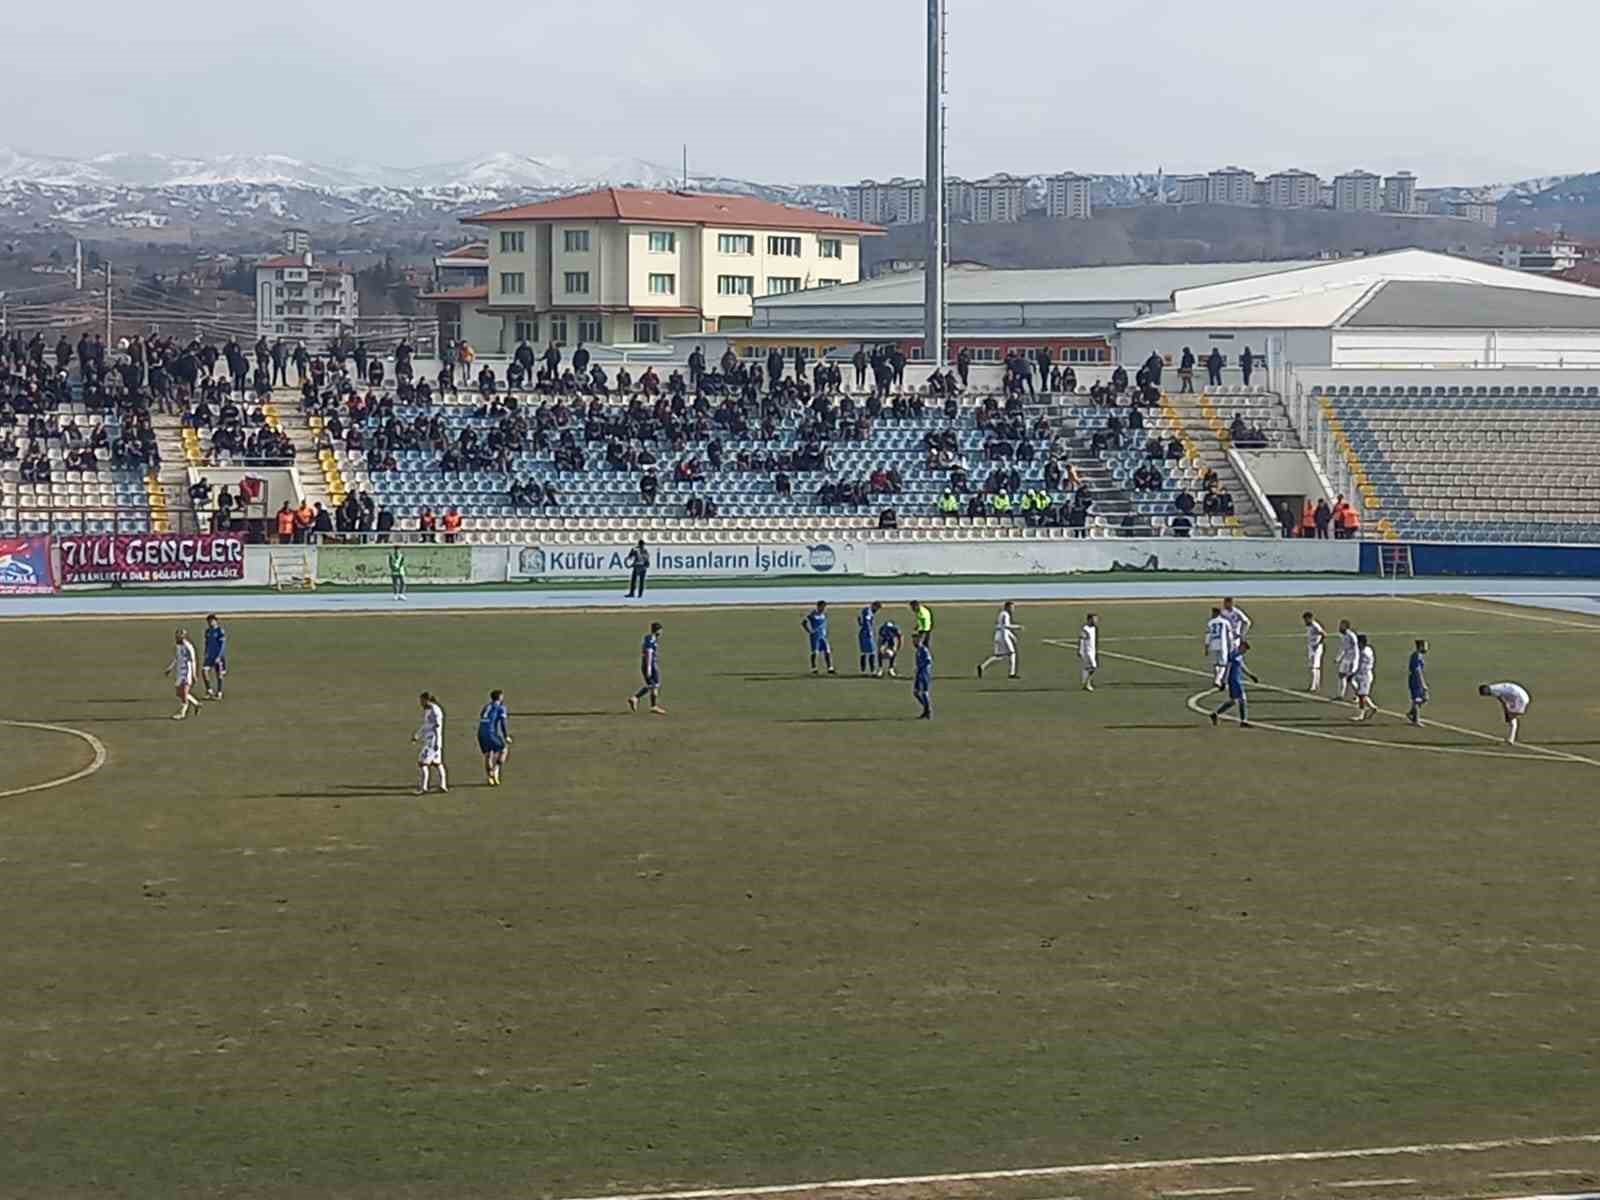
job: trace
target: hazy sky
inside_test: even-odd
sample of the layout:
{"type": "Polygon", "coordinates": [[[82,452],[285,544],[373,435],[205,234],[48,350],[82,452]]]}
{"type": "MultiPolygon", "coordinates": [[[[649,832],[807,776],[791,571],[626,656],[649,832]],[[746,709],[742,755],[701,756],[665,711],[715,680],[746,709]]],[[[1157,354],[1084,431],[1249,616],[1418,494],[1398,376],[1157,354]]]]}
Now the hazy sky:
{"type": "MultiPolygon", "coordinates": [[[[921,172],[924,0],[602,0],[463,5],[386,0],[256,0],[250,4],[156,0],[130,7],[89,0],[89,4],[24,4],[7,25],[0,103],[9,115],[0,142],[34,152],[84,156],[118,149],[190,154],[279,152],[317,160],[365,160],[403,167],[503,150],[576,159],[629,155],[675,165],[687,140],[692,170],[784,181],[840,181],[921,172]]],[[[950,172],[1199,170],[1234,162],[1263,172],[1295,165],[1327,175],[1352,167],[1416,170],[1423,184],[1482,182],[1596,168],[1600,96],[1582,63],[1600,36],[1598,0],[1339,0],[950,0],[950,172]]]]}

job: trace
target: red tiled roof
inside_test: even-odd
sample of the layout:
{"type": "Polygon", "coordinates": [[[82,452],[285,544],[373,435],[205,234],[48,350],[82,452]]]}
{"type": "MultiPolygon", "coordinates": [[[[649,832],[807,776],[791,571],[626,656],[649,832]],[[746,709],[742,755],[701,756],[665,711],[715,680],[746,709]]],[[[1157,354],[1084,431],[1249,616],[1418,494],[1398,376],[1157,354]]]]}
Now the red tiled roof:
{"type": "Polygon", "coordinates": [[[307,265],[303,257],[292,255],[285,255],[257,261],[256,267],[270,269],[299,268],[307,265]]]}
{"type": "Polygon", "coordinates": [[[431,301],[463,301],[486,300],[488,296],[488,285],[467,286],[420,293],[419,299],[431,301]]]}
{"type": "Polygon", "coordinates": [[[1588,286],[1600,288],[1600,262],[1589,261],[1579,263],[1572,267],[1553,274],[1553,278],[1588,286]]]}
{"type": "Polygon", "coordinates": [[[486,242],[477,241],[464,244],[441,255],[440,258],[461,258],[486,260],[488,256],[488,247],[486,242]]]}
{"type": "Polygon", "coordinates": [[[807,209],[741,196],[607,188],[583,194],[488,212],[462,219],[468,224],[548,220],[615,220],[677,224],[765,228],[874,235],[884,233],[880,227],[807,209]]]}

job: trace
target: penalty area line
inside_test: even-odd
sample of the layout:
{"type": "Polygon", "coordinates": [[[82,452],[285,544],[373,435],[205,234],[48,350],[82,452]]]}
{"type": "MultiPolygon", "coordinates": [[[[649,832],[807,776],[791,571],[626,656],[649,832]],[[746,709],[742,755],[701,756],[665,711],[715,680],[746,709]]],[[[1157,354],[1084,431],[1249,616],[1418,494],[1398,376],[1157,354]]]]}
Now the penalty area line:
{"type": "Polygon", "coordinates": [[[23,787],[0,791],[0,799],[12,797],[65,786],[98,772],[105,764],[108,758],[107,748],[99,738],[87,732],[67,726],[36,722],[0,719],[0,726],[38,730],[63,734],[79,739],[88,745],[92,752],[92,759],[88,765],[77,771],[62,777],[23,787]]]}
{"type": "Polygon", "coordinates": [[[821,1181],[805,1183],[629,1193],[587,1197],[582,1200],[736,1200],[748,1197],[998,1181],[1109,1175],[1182,1169],[1375,1159],[1455,1153],[1473,1153],[1600,1144],[1600,1133],[1446,1143],[1424,1143],[1394,1146],[1125,1161],[925,1175],[821,1181]]]}

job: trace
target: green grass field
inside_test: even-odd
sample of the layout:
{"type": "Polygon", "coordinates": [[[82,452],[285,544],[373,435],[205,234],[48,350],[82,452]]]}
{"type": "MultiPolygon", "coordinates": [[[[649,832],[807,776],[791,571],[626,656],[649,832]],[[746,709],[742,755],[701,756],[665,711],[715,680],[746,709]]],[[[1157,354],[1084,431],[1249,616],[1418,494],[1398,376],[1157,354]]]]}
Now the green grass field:
{"type": "MultiPolygon", "coordinates": [[[[646,611],[231,620],[229,698],[179,725],[165,680],[171,620],[0,624],[8,676],[0,718],[65,725],[103,740],[110,761],[83,781],[0,800],[0,1196],[512,1198],[1340,1146],[1588,1133],[1596,1126],[1593,993],[1599,981],[1600,622],[1482,606],[1476,602],[1320,601],[1325,625],[1348,615],[1375,640],[1384,708],[1404,708],[1404,658],[1414,635],[1431,638],[1432,728],[1349,723],[1350,710],[1263,688],[1252,693],[1259,729],[1213,728],[1186,703],[1207,686],[1200,656],[1205,603],[1105,603],[1099,691],[1079,692],[1071,644],[1083,605],[1021,605],[1023,680],[971,677],[989,644],[994,605],[937,608],[935,722],[918,722],[908,683],[855,679],[854,609],[835,608],[840,678],[807,677],[800,608],[664,614],[665,719],[626,713],[646,611]],[[473,735],[477,710],[490,686],[507,689],[517,740],[502,789],[484,788],[473,735]],[[452,792],[413,797],[418,689],[443,699],[452,792]],[[1535,696],[1519,752],[1501,747],[1499,709],[1474,689],[1488,678],[1521,680],[1535,696]]],[[[0,725],[0,793],[80,770],[90,749],[70,735],[0,725]]],[[[1253,602],[1253,667],[1269,685],[1304,687],[1301,601],[1253,602]]]]}

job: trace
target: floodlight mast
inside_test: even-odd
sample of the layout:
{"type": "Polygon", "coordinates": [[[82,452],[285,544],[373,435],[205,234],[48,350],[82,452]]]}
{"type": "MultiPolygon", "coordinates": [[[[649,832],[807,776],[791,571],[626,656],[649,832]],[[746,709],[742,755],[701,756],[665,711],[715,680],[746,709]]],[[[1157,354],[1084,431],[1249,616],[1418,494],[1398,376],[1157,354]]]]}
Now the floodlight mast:
{"type": "Polygon", "coordinates": [[[924,356],[941,369],[946,360],[945,271],[947,260],[946,192],[945,183],[945,5],[945,0],[928,0],[925,214],[926,226],[925,266],[924,356]]]}

